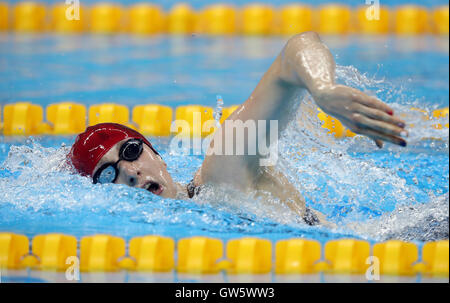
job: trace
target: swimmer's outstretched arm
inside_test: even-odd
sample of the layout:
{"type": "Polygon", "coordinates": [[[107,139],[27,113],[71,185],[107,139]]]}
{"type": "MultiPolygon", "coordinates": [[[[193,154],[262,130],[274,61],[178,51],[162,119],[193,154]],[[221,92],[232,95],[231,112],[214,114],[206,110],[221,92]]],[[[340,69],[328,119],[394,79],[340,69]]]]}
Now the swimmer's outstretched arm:
{"type": "Polygon", "coordinates": [[[405,122],[394,116],[393,110],[387,105],[378,99],[367,95],[356,89],[342,85],[335,85],[335,63],[331,54],[328,49],[321,41],[318,35],[312,32],[308,32],[291,38],[282,52],[281,61],[280,80],[290,85],[303,87],[307,89],[314,99],[317,105],[326,113],[338,119],[354,132],[367,136],[375,140],[377,146],[382,147],[382,141],[386,141],[406,147],[406,141],[401,137],[405,137],[409,134],[404,130],[405,122]]]}
{"type": "MultiPolygon", "coordinates": [[[[335,63],[332,55],[329,50],[322,42],[317,34],[313,32],[307,32],[290,38],[281,52],[264,75],[250,96],[227,120],[239,121],[277,120],[279,135],[283,131],[288,123],[295,115],[292,115],[299,103],[297,96],[299,91],[306,90],[310,93],[319,107],[325,112],[335,117],[341,121],[354,132],[365,135],[375,140],[377,146],[382,147],[382,141],[386,141],[406,147],[406,142],[402,137],[407,136],[404,121],[394,116],[392,109],[377,98],[371,97],[356,89],[335,83],[335,63]]],[[[203,164],[195,178],[197,184],[208,182],[219,183],[229,183],[242,188],[249,188],[255,181],[260,173],[259,164],[259,156],[228,156],[211,154],[207,155],[203,164]]],[[[210,145],[210,151],[218,142],[225,146],[227,134],[226,128],[223,124],[220,130],[216,131],[210,145]]],[[[245,143],[251,144],[256,144],[250,141],[245,143]]]]}

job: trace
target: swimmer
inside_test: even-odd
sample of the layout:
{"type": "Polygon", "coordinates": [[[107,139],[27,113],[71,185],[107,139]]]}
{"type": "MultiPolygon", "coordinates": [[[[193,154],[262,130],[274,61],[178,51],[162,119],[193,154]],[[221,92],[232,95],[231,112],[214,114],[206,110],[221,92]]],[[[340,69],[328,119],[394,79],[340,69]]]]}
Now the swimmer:
{"type": "MultiPolygon", "coordinates": [[[[188,199],[196,195],[203,184],[229,185],[243,192],[256,192],[263,196],[269,194],[279,199],[296,212],[308,225],[314,225],[325,221],[323,215],[306,207],[304,198],[283,173],[270,166],[259,166],[261,155],[221,155],[208,152],[201,166],[187,185],[175,183],[168,172],[166,163],[145,137],[130,128],[115,123],[104,123],[89,127],[77,137],[69,155],[75,169],[83,175],[91,177],[94,183],[110,183],[123,184],[144,189],[165,198],[188,199]]],[[[335,83],[335,63],[332,55],[315,32],[306,32],[290,38],[247,100],[226,119],[233,121],[278,121],[278,136],[284,130],[298,108],[298,93],[305,90],[312,96],[316,104],[326,113],[338,119],[353,132],[370,137],[380,149],[385,141],[405,147],[408,133],[405,129],[405,122],[394,115],[394,111],[387,105],[376,98],[367,95],[357,89],[335,83]]],[[[231,137],[235,141],[233,134],[226,134],[226,127],[221,127],[214,134],[210,143],[209,149],[220,143],[224,146],[226,139],[231,137]]]]}

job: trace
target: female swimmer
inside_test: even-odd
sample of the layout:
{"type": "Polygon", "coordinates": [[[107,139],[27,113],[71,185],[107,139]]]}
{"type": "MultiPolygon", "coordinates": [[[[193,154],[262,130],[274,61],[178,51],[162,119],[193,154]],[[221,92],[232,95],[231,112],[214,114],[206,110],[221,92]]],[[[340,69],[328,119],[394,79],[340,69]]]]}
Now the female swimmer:
{"type": "MultiPolygon", "coordinates": [[[[94,183],[117,183],[145,189],[157,195],[167,198],[187,199],[193,197],[199,190],[200,186],[207,183],[216,185],[225,184],[230,185],[242,191],[254,191],[264,193],[270,193],[284,202],[309,224],[315,224],[324,219],[320,214],[305,207],[305,201],[301,195],[282,173],[269,166],[260,166],[261,157],[259,153],[246,155],[231,155],[207,152],[203,163],[187,186],[174,182],[167,170],[166,164],[148,140],[136,131],[118,124],[104,123],[89,127],[77,137],[69,156],[75,168],[82,174],[91,177],[94,183]]],[[[356,89],[335,83],[335,63],[329,50],[315,32],[306,32],[290,38],[282,50],[247,100],[226,119],[230,121],[255,122],[261,120],[267,121],[274,120],[278,121],[278,134],[282,132],[293,117],[292,113],[299,103],[296,96],[300,90],[307,90],[319,107],[326,113],[338,119],[353,132],[364,135],[374,140],[380,149],[385,141],[402,146],[407,144],[404,138],[408,136],[404,121],[395,116],[393,110],[377,98],[369,96],[356,89]]],[[[227,131],[228,127],[221,127],[214,133],[208,149],[213,149],[216,144],[222,146],[237,142],[232,129],[227,131]]],[[[258,145],[257,140],[253,142],[247,141],[249,149],[258,145]]],[[[261,136],[268,136],[268,131],[264,130],[261,136]]]]}

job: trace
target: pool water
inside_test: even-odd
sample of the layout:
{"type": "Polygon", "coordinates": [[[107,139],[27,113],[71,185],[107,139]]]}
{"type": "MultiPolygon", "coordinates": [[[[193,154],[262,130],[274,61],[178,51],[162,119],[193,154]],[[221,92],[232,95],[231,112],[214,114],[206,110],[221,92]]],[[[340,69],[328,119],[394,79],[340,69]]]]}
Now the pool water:
{"type": "MultiPolygon", "coordinates": [[[[86,178],[74,173],[63,161],[75,137],[0,137],[0,230],[24,234],[31,237],[37,234],[55,232],[81,236],[106,233],[129,239],[135,236],[154,234],[169,236],[175,239],[195,235],[203,235],[227,240],[234,237],[255,236],[275,240],[294,237],[312,238],[323,242],[333,239],[347,237],[366,239],[372,242],[394,238],[421,243],[438,239],[448,239],[448,202],[449,162],[448,129],[433,129],[436,120],[424,121],[421,113],[410,108],[419,108],[428,111],[449,106],[449,39],[429,36],[407,38],[389,37],[323,37],[336,59],[338,82],[356,87],[385,101],[412,125],[407,149],[387,144],[381,151],[368,139],[359,137],[336,140],[323,129],[316,115],[316,107],[308,95],[299,95],[300,110],[279,141],[280,158],[277,164],[305,197],[307,205],[325,214],[338,228],[308,227],[274,198],[262,201],[250,194],[244,195],[230,188],[213,188],[206,186],[197,197],[190,201],[163,199],[146,191],[119,185],[94,185],[86,178]]],[[[244,102],[285,43],[288,38],[209,38],[200,36],[141,38],[126,36],[105,37],[1,34],[0,39],[0,104],[28,101],[46,106],[52,103],[70,100],[87,105],[109,102],[127,105],[130,109],[137,104],[155,103],[173,106],[199,104],[216,107],[216,95],[222,95],[226,107],[244,102]]],[[[170,149],[170,138],[150,138],[165,161],[175,181],[187,183],[202,163],[203,155],[184,156],[170,149]]]]}

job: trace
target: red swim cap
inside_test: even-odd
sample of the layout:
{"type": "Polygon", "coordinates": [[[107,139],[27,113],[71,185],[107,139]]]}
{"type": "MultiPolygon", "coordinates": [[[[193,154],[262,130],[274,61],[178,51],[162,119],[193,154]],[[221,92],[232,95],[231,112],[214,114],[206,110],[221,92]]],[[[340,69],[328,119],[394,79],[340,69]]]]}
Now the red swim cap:
{"type": "Polygon", "coordinates": [[[143,135],[132,129],[122,125],[114,123],[101,123],[96,125],[88,127],[84,132],[78,135],[68,155],[73,165],[80,174],[87,175],[92,177],[94,168],[103,156],[118,142],[125,139],[142,139],[144,143],[148,145],[156,154],[158,154],[147,139],[143,135]]]}

